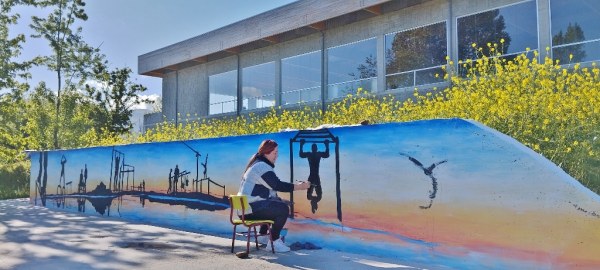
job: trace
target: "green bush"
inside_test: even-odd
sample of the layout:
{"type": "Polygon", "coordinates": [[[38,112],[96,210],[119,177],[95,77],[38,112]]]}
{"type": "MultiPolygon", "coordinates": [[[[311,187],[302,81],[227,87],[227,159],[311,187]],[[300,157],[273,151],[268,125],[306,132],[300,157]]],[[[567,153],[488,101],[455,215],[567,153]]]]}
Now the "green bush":
{"type": "Polygon", "coordinates": [[[14,164],[0,166],[0,199],[4,199],[21,198],[29,197],[29,169],[30,167],[29,162],[24,161],[14,164]]]}

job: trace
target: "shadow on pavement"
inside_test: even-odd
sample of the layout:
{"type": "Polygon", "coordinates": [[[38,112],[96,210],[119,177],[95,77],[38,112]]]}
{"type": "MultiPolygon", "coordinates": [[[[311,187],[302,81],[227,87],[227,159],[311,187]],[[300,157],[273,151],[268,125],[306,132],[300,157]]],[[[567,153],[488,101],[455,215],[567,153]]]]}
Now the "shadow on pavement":
{"type": "MultiPolygon", "coordinates": [[[[249,259],[239,259],[230,252],[231,239],[128,222],[110,217],[83,216],[76,213],[58,211],[31,205],[28,199],[0,200],[0,269],[187,269],[362,269],[421,269],[423,266],[409,266],[392,262],[389,258],[380,258],[346,253],[324,249],[318,250],[302,250],[281,254],[272,254],[264,249],[258,250],[252,248],[249,259]]],[[[243,249],[245,242],[236,240],[237,250],[243,249]]]]}

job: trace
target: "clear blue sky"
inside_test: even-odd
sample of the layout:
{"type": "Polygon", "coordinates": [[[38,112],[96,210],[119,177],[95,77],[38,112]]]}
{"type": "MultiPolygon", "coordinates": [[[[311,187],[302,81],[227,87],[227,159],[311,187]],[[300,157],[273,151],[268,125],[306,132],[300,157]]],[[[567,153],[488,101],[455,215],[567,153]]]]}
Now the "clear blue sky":
{"type": "MultiPolygon", "coordinates": [[[[130,67],[134,72],[135,81],[148,87],[146,94],[154,94],[161,95],[161,79],[147,76],[137,75],[137,60],[138,56],[230,24],[235,22],[290,3],[295,1],[291,0],[203,0],[199,1],[183,0],[87,0],[85,9],[90,19],[82,23],[84,39],[92,46],[100,46],[102,52],[106,55],[111,67],[130,67]]],[[[11,36],[20,33],[30,34],[29,24],[31,15],[46,16],[43,10],[28,8],[15,8],[12,13],[19,13],[21,17],[19,24],[11,28],[11,36]]],[[[27,37],[27,41],[23,49],[21,59],[28,59],[41,54],[46,55],[50,53],[47,42],[27,37]]],[[[56,85],[55,73],[48,72],[45,68],[37,68],[32,70],[32,84],[36,85],[39,81],[46,81],[50,88],[55,89],[56,85]]]]}

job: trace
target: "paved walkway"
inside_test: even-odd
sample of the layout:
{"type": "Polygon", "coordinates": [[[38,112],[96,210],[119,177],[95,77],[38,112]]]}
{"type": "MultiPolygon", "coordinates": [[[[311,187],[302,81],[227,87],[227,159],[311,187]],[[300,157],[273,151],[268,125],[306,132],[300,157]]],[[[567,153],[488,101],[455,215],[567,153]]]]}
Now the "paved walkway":
{"type": "MultiPolygon", "coordinates": [[[[68,212],[64,212],[30,205],[29,199],[0,200],[0,269],[165,269],[169,270],[182,269],[348,269],[424,269],[423,266],[409,266],[404,263],[393,262],[391,259],[345,253],[328,249],[292,252],[281,254],[272,254],[264,250],[251,250],[250,259],[240,259],[230,253],[230,239],[175,230],[124,221],[117,218],[89,216],[68,212]]],[[[243,250],[245,242],[236,240],[237,250],[243,250]]]]}

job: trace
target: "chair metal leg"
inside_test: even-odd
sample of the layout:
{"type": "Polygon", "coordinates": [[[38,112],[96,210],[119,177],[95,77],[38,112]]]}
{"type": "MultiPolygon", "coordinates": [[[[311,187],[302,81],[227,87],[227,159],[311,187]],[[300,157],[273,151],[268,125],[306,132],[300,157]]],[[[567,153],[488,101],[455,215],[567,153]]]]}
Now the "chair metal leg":
{"type": "Polygon", "coordinates": [[[236,237],[236,229],[237,225],[234,225],[233,230],[232,240],[231,253],[235,252],[234,251],[234,245],[236,237]]]}
{"type": "Polygon", "coordinates": [[[271,242],[272,253],[276,253],[274,251],[273,239],[272,230],[272,225],[270,224],[266,225],[268,226],[269,236],[270,244],[271,242]]]}
{"type": "Polygon", "coordinates": [[[249,246],[250,244],[249,240],[250,242],[251,227],[248,227],[247,242],[247,252],[249,255],[249,246]]]}
{"type": "Polygon", "coordinates": [[[259,247],[258,240],[258,236],[256,228],[256,226],[253,226],[254,235],[256,248],[258,251],[259,247]]]}

